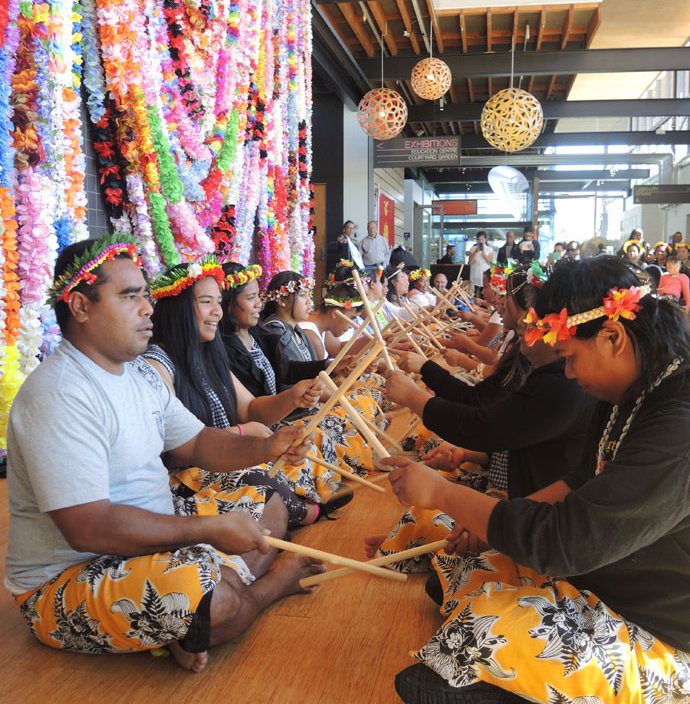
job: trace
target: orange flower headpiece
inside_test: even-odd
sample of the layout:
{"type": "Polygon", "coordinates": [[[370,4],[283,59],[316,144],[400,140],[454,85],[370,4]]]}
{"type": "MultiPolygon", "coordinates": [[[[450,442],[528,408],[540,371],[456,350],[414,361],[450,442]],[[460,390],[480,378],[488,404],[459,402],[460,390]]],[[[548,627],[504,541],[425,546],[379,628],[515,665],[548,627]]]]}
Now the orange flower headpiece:
{"type": "Polygon", "coordinates": [[[92,272],[107,261],[114,259],[117,255],[126,253],[137,266],[141,266],[141,261],[135,241],[120,233],[114,234],[97,240],[80,255],[74,259],[72,263],[47,291],[47,303],[53,307],[61,300],[68,303],[72,291],[83,281],[89,286],[94,284],[98,276],[92,272]]]}
{"type": "Polygon", "coordinates": [[[237,288],[261,277],[262,273],[262,266],[255,264],[234,273],[228,274],[225,277],[225,287],[230,290],[237,288]]]}
{"type": "Polygon", "coordinates": [[[152,281],[150,287],[152,297],[156,300],[163,298],[177,296],[184,290],[192,286],[201,279],[211,277],[215,279],[222,290],[225,285],[225,274],[215,255],[207,255],[198,261],[186,264],[177,265],[152,281]]]}
{"type": "Polygon", "coordinates": [[[639,287],[631,287],[627,289],[612,288],[603,300],[603,305],[591,310],[569,316],[566,307],[558,313],[547,314],[544,318],[539,319],[534,309],[530,308],[524,322],[528,325],[524,336],[525,342],[530,346],[534,345],[538,340],[542,340],[553,347],[558,341],[568,340],[576,334],[577,326],[604,317],[617,322],[620,318],[634,320],[639,309],[639,300],[651,292],[651,286],[646,285],[639,287]]]}

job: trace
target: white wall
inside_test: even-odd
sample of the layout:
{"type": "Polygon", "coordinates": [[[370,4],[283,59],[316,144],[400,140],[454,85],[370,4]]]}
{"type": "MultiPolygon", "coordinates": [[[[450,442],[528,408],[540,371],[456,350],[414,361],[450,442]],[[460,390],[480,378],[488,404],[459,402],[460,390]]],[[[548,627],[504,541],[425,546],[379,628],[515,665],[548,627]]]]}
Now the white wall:
{"type": "Polygon", "coordinates": [[[375,214],[370,185],[369,152],[371,140],[361,128],[358,122],[356,113],[343,106],[343,210],[344,220],[353,220],[358,226],[358,237],[366,236],[366,224],[375,214]]]}

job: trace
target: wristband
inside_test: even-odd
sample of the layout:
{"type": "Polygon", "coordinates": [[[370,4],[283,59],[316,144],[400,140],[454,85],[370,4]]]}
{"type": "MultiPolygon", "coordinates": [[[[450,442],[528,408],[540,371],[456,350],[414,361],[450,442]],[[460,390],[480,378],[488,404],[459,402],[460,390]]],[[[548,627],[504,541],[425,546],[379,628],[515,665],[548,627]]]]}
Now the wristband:
{"type": "Polygon", "coordinates": [[[242,425],[241,424],[237,424],[236,428],[238,429],[240,437],[243,437],[245,433],[244,434],[244,429],[242,425]]]}

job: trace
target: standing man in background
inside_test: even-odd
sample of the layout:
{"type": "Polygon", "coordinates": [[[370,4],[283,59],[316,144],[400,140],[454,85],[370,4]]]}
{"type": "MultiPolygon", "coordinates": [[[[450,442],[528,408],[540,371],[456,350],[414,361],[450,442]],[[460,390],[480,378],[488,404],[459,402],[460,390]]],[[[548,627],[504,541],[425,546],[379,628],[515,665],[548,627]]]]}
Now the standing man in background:
{"type": "Polygon", "coordinates": [[[382,263],[384,267],[388,265],[390,257],[391,249],[387,240],[381,235],[377,234],[377,223],[374,219],[367,222],[367,237],[363,238],[359,245],[359,249],[361,253],[363,261],[366,266],[371,266],[382,263]]]}
{"type": "Polygon", "coordinates": [[[481,229],[476,235],[476,244],[469,250],[468,260],[470,268],[470,281],[475,287],[475,295],[481,295],[483,283],[483,273],[490,268],[494,260],[494,254],[493,249],[487,242],[487,233],[481,229]]]}

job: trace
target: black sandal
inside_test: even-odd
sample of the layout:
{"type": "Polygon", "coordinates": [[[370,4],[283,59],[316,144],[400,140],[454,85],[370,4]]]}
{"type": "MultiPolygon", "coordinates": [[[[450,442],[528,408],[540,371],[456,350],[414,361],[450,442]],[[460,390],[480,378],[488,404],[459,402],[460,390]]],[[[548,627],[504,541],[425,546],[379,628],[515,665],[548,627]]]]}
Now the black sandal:
{"type": "Polygon", "coordinates": [[[337,520],[334,518],[330,518],[330,514],[341,508],[351,502],[354,496],[353,490],[347,487],[343,487],[337,490],[329,501],[321,504],[319,504],[319,514],[316,520],[318,522],[321,518],[325,518],[328,520],[337,520]]]}
{"type": "Polygon", "coordinates": [[[424,664],[418,663],[403,670],[396,675],[395,682],[396,691],[405,704],[517,704],[526,702],[523,698],[489,684],[482,682],[459,688],[450,686],[446,681],[435,672],[424,664]]]}

